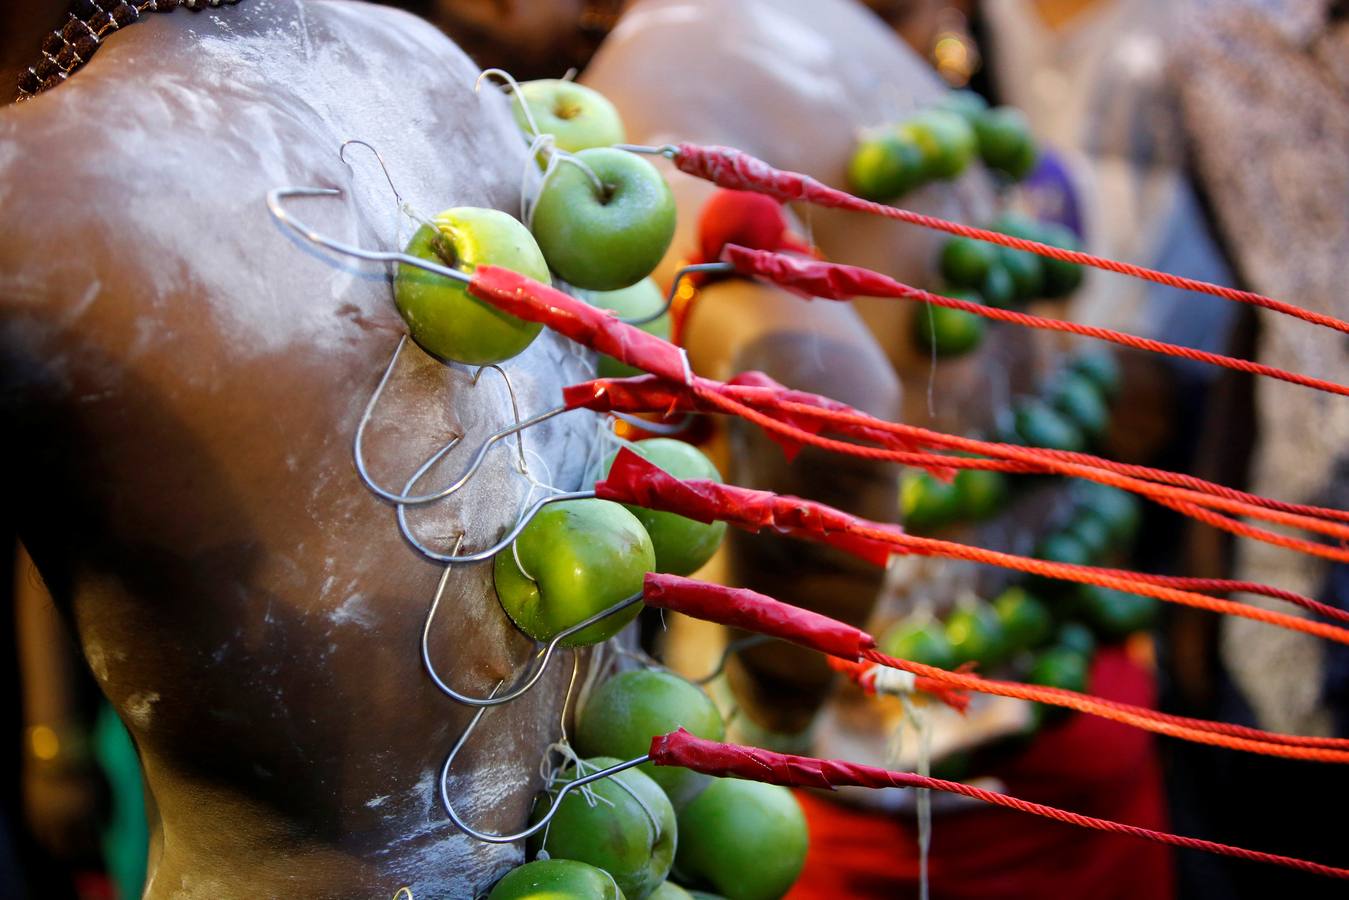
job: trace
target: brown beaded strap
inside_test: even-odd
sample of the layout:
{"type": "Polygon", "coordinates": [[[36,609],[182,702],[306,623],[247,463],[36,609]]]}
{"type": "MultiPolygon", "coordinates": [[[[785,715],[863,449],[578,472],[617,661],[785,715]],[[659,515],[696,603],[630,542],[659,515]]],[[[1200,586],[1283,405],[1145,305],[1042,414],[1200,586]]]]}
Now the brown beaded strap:
{"type": "Polygon", "coordinates": [[[61,83],[92,57],[106,36],[138,20],[142,13],[171,11],[181,6],[194,10],[226,4],[232,5],[239,0],[143,0],[134,4],[125,0],[83,0],[85,6],[90,8],[82,17],[71,11],[67,21],[61,28],[48,34],[41,46],[42,60],[22,73],[19,78],[17,100],[26,100],[61,83]]]}

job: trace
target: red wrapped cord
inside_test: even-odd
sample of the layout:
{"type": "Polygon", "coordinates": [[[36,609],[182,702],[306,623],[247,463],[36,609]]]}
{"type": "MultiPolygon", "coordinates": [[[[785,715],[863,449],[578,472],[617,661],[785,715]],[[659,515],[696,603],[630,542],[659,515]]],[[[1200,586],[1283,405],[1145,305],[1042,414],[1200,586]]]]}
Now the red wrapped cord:
{"type": "Polygon", "coordinates": [[[649,755],[656,766],[680,766],[718,777],[734,777],[784,786],[832,790],[841,786],[926,788],[965,796],[995,805],[1094,830],[1121,834],[1168,845],[1283,866],[1333,878],[1349,879],[1349,869],[1162,832],[1072,812],[960,783],[837,760],[824,760],[699,739],[682,729],[653,738],[649,755]]]}
{"type": "Polygon", "coordinates": [[[1271,378],[1330,393],[1349,396],[1349,386],[1255,362],[1168,343],[1108,329],[1033,315],[943,296],[910,286],[869,269],[729,245],[723,251],[723,260],[733,264],[739,274],[766,279],[807,299],[817,298],[847,300],[857,296],[898,298],[924,302],[959,310],[994,320],[1014,323],[1025,327],[1063,332],[1112,342],[1123,346],[1206,363],[1271,378]]]}
{"type": "Polygon", "coordinates": [[[1349,322],[1254,293],[1170,274],[1077,251],[1063,249],[983,229],[962,225],[911,211],[865,200],[825,185],[807,175],[776,169],[765,162],[733,148],[680,143],[671,160],[683,172],[733,190],[751,190],[769,195],[783,202],[804,201],[815,205],[873,214],[960,236],[997,244],[1058,260],[1115,272],[1174,287],[1209,294],[1233,301],[1254,305],[1349,334],[1349,322]]]}
{"type": "Polygon", "coordinates": [[[1156,577],[1138,577],[1126,571],[1039,560],[938,539],[909,535],[897,526],[871,522],[816,502],[707,481],[681,481],[624,447],[617,455],[606,479],[594,485],[600,498],[671,512],[705,522],[721,519],[751,532],[769,528],[785,534],[825,543],[877,564],[886,564],[890,553],[911,553],[972,561],[1048,577],[1103,586],[1197,608],[1243,617],[1349,645],[1349,631],[1337,626],[1167,586],[1156,577]]]}

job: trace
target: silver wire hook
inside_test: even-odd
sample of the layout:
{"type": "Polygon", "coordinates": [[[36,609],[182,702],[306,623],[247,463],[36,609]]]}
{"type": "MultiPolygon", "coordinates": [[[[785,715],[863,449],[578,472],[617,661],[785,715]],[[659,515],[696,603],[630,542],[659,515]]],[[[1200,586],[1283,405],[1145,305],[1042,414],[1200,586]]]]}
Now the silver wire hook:
{"type": "Polygon", "coordinates": [[[521,474],[528,474],[528,466],[525,456],[525,449],[523,441],[523,430],[516,393],[508,373],[499,364],[488,364],[479,367],[472,378],[472,385],[476,387],[482,375],[485,370],[494,370],[501,376],[505,383],[511,406],[517,444],[519,470],[521,474]]]}
{"type": "Polygon", "coordinates": [[[666,296],[664,304],[655,312],[641,316],[618,319],[625,324],[638,326],[652,322],[664,315],[670,310],[677,295],[680,281],[691,274],[705,272],[727,273],[733,270],[733,266],[729,263],[723,262],[711,262],[709,263],[698,263],[686,265],[677,270],[666,296]]]}
{"type": "Polygon", "coordinates": [[[333,239],[306,225],[283,206],[282,199],[293,197],[341,197],[343,192],[336,188],[290,186],[272,189],[267,195],[267,204],[269,212],[275,220],[309,242],[347,256],[371,261],[400,263],[467,284],[471,281],[471,275],[463,271],[436,263],[399,251],[370,250],[333,239]]]}
{"type": "Polygon", "coordinates": [[[347,139],[339,146],[339,158],[350,167],[351,163],[347,160],[345,155],[347,147],[352,144],[367,148],[375,157],[400,208],[405,205],[404,198],[394,183],[389,169],[380,153],[372,144],[360,139],[347,139]]]}
{"type": "Polygon", "coordinates": [[[668,144],[656,146],[652,145],[646,145],[622,143],[611,145],[615,148],[638,154],[657,155],[672,159],[678,154],[678,145],[668,144]]]}
{"type": "Polygon", "coordinates": [[[525,136],[527,141],[540,136],[541,132],[514,76],[503,69],[495,67],[490,67],[482,71],[475,80],[474,91],[478,93],[484,80],[490,77],[495,78],[509,86],[510,92],[518,103],[527,122],[530,134],[525,136]]]}
{"type": "Polygon", "coordinates": [[[528,838],[546,827],[557,812],[567,794],[586,785],[609,777],[649,761],[649,754],[614,765],[594,773],[579,777],[563,785],[552,800],[550,807],[541,819],[523,831],[510,835],[479,831],[463,820],[455,810],[449,794],[449,777],[454,759],[478,725],[487,708],[484,706],[477,711],[447,756],[440,772],[440,795],[441,803],[448,817],[459,830],[478,840],[488,843],[511,843],[528,838]]]}
{"type": "Polygon", "coordinates": [[[609,414],[631,425],[653,434],[664,436],[675,436],[681,434],[687,430],[695,419],[695,413],[685,413],[677,423],[664,423],[647,420],[632,414],[614,411],[609,414]]]}
{"type": "MultiPolygon", "coordinates": [[[[643,592],[638,592],[613,605],[561,631],[547,642],[537,655],[533,671],[517,680],[516,685],[503,695],[497,695],[504,681],[486,698],[474,697],[456,691],[441,678],[431,658],[429,647],[429,636],[452,569],[452,565],[446,565],[424,623],[421,646],[423,666],[436,687],[453,700],[463,705],[482,708],[507,703],[521,696],[533,688],[545,672],[559,645],[567,638],[643,600],[643,592]]],[[[455,547],[456,553],[464,538],[461,533],[455,547]]]]}
{"type": "Polygon", "coordinates": [[[731,656],[739,652],[771,641],[773,637],[763,634],[754,634],[729,642],[724,648],[716,667],[708,674],[696,679],[692,679],[693,683],[701,686],[707,684],[721,674],[725,669],[731,656]]]}
{"type": "MultiPolygon", "coordinates": [[[[431,560],[446,564],[466,564],[484,561],[492,558],[510,546],[523,530],[544,507],[550,503],[582,499],[593,499],[596,495],[594,490],[564,492],[544,497],[534,503],[517,522],[509,532],[495,544],[487,549],[464,555],[447,555],[425,545],[413,535],[406,518],[406,504],[398,504],[397,511],[399,526],[404,536],[418,551],[431,560]]],[[[416,477],[420,477],[427,467],[443,454],[442,450],[419,470],[416,477]]]]}

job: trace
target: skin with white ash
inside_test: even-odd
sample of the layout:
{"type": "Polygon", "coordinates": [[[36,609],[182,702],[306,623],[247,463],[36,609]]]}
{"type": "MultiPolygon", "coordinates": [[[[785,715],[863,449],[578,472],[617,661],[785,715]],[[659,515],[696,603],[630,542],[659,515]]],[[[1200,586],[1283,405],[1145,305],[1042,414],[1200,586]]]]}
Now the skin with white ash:
{"type": "MultiPolygon", "coordinates": [[[[345,196],[291,201],[298,216],[336,239],[391,248],[411,235],[372,157],[356,147],[340,162],[339,143],[359,137],[380,149],[404,198],[425,217],[451,206],[488,206],[516,212],[525,148],[499,92],[473,93],[476,67],[437,31],[402,13],[352,3],[252,0],[227,9],[152,15],[113,36],[70,81],[26,103],[0,108],[0,399],[9,494],[22,536],[61,607],[70,614],[95,677],[129,726],[144,761],[153,830],[148,898],[389,897],[405,884],[419,897],[469,898],[520,859],[518,847],[479,844],[454,831],[437,805],[436,778],[444,754],[471,714],[439,693],[423,673],[417,647],[424,615],[441,572],[401,540],[392,509],[366,490],[354,473],[350,442],[364,405],[404,330],[393,307],[387,270],[320,253],[270,220],[264,195],[281,184],[339,187],[345,196]]],[[[367,441],[375,476],[396,486],[452,434],[483,435],[511,421],[503,383],[434,361],[412,346],[402,355],[367,441]]],[[[460,759],[450,790],[477,827],[504,831],[526,819],[541,748],[553,739],[569,666],[557,666],[529,696],[489,714],[460,759]]],[[[431,649],[449,683],[482,696],[526,661],[531,645],[500,613],[486,564],[453,572],[431,649]]],[[[462,495],[414,518],[421,535],[444,545],[484,546],[508,526],[529,488],[500,450],[462,495]]],[[[525,415],[556,404],[559,386],[586,378],[593,361],[547,333],[507,367],[525,415]]],[[[579,413],[531,430],[527,442],[558,487],[576,488],[596,423],[579,413]]]]}

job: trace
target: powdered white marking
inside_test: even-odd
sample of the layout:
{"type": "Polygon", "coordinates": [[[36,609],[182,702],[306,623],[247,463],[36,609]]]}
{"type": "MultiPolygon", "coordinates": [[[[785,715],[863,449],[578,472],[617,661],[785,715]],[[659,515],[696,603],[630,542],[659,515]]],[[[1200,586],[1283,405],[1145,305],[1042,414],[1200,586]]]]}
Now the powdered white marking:
{"type": "Polygon", "coordinates": [[[329,620],[335,625],[341,626],[351,624],[363,629],[368,629],[374,624],[373,617],[373,611],[368,608],[365,595],[359,591],[347,597],[345,601],[328,615],[329,620]]]}
{"type": "Polygon", "coordinates": [[[154,704],[162,698],[158,692],[149,691],[132,694],[127,700],[124,707],[124,712],[127,718],[135,725],[143,729],[149,728],[152,718],[154,704]]]}

